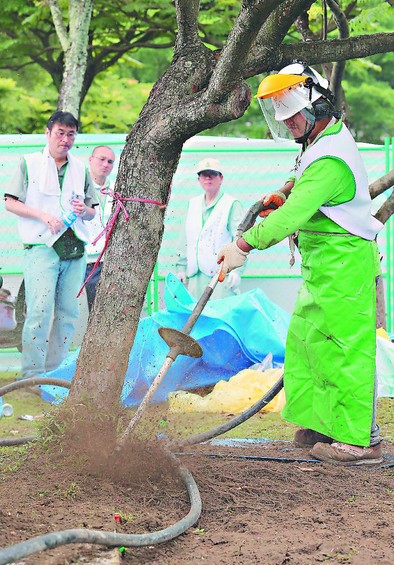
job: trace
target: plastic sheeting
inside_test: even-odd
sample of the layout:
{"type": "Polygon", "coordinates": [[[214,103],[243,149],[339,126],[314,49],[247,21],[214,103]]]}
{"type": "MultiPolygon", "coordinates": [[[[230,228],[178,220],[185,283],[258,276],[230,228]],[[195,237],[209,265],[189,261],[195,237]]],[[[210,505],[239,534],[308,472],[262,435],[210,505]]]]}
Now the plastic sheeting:
{"type": "Polygon", "coordinates": [[[387,397],[394,398],[394,345],[389,338],[381,337],[378,332],[377,339],[377,361],[376,366],[378,381],[378,397],[387,397]]]}
{"type": "MultiPolygon", "coordinates": [[[[271,352],[275,363],[284,363],[285,343],[290,314],[271,302],[259,288],[242,294],[221,299],[211,298],[196,323],[190,335],[198,341],[203,351],[203,357],[196,359],[181,355],[177,357],[153,398],[153,402],[167,401],[169,392],[177,390],[187,390],[214,384],[221,380],[227,380],[240,371],[262,361],[271,352]]],[[[122,402],[127,406],[135,406],[139,404],[164,362],[169,350],[168,346],[158,334],[158,328],[163,326],[181,330],[185,324],[197,302],[174,275],[170,273],[166,276],[164,299],[166,308],[140,321],[132,350],[121,396],[122,402]]],[[[72,380],[75,373],[79,350],[70,355],[56,370],[50,372],[45,376],[72,380]]],[[[55,403],[60,402],[68,394],[68,390],[48,385],[41,385],[42,399],[55,403]]]]}

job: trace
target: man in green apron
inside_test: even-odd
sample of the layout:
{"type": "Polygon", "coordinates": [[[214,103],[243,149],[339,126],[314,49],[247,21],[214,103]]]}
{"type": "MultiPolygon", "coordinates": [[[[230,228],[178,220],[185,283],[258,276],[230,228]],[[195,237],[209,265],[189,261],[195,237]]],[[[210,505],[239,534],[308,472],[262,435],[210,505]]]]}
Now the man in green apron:
{"type": "Polygon", "coordinates": [[[375,367],[376,349],[376,278],[380,273],[376,236],[383,225],[372,216],[367,174],[354,140],[332,104],[332,94],[328,87],[328,81],[310,67],[297,63],[284,68],[277,74],[266,77],[260,84],[257,97],[275,140],[293,139],[301,145],[292,177],[279,192],[265,198],[264,203],[274,201],[281,206],[237,240],[224,246],[217,255],[224,274],[242,265],[251,249],[265,249],[297,232],[297,244],[301,253],[303,282],[290,323],[287,340],[284,373],[286,401],[282,414],[285,419],[302,427],[295,435],[295,444],[302,447],[312,446],[311,455],[318,459],[341,465],[367,465],[382,462],[381,438],[376,420],[375,367]]]}

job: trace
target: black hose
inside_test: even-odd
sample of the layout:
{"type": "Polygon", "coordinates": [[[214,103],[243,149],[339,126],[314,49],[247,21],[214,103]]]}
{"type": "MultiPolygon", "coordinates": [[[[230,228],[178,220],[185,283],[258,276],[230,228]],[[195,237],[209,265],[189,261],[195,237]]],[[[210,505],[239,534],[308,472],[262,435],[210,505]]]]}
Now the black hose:
{"type": "Polygon", "coordinates": [[[189,513],[176,523],[162,530],[145,534],[121,534],[113,532],[105,532],[93,530],[73,529],[50,533],[35,537],[21,543],[0,550],[0,565],[5,565],[37,552],[72,543],[93,543],[113,547],[142,547],[162,543],[173,539],[183,533],[197,522],[201,514],[202,504],[197,485],[192,475],[177,459],[172,453],[166,451],[166,454],[176,466],[177,470],[185,485],[188,493],[191,505],[189,513]]]}
{"type": "Polygon", "coordinates": [[[230,459],[235,459],[257,461],[272,461],[288,463],[296,462],[313,463],[322,463],[321,461],[316,459],[294,458],[284,457],[262,456],[244,455],[240,455],[220,453],[188,453],[183,452],[179,453],[176,453],[176,456],[203,457],[217,458],[230,459]]]}
{"type": "Polygon", "coordinates": [[[0,388],[0,397],[1,397],[8,393],[18,389],[41,384],[48,385],[53,385],[61,387],[71,389],[71,382],[65,379],[42,377],[30,377],[32,378],[21,379],[8,384],[0,388]]]}
{"type": "Polygon", "coordinates": [[[241,424],[259,411],[269,403],[280,391],[283,387],[283,374],[279,379],[263,397],[253,405],[240,414],[236,416],[229,421],[211,430],[183,439],[176,440],[172,439],[168,441],[166,445],[170,449],[203,442],[222,434],[232,429],[241,424]]]}
{"type": "MultiPolygon", "coordinates": [[[[262,456],[244,455],[240,455],[224,453],[182,452],[174,454],[177,456],[194,457],[222,458],[223,459],[234,459],[254,461],[272,461],[284,463],[294,463],[292,462],[302,463],[321,464],[323,461],[316,459],[312,459],[284,457],[262,456]]],[[[379,468],[390,468],[394,467],[394,457],[390,456],[383,456],[384,462],[373,466],[374,469],[379,468]]],[[[352,465],[348,467],[357,467],[357,462],[352,465]]]]}
{"type": "MultiPolygon", "coordinates": [[[[81,529],[74,529],[50,533],[35,537],[21,543],[0,550],[0,565],[4,565],[37,552],[72,543],[94,543],[109,546],[121,547],[144,546],[156,544],[171,540],[180,535],[197,522],[201,514],[202,504],[197,485],[192,475],[178,460],[172,453],[165,449],[165,454],[175,465],[178,472],[186,487],[191,504],[190,512],[179,521],[165,529],[147,534],[123,534],[81,529]]],[[[71,388],[71,382],[60,379],[40,377],[34,377],[29,379],[24,379],[8,384],[0,389],[0,397],[13,390],[39,384],[49,384],[71,388]]],[[[0,441],[0,445],[19,445],[35,439],[33,436],[24,438],[7,438],[0,441]]]]}
{"type": "Polygon", "coordinates": [[[13,437],[0,439],[0,447],[13,446],[22,445],[26,443],[34,441],[37,439],[36,436],[24,436],[26,437],[14,438],[13,437]]]}
{"type": "MultiPolygon", "coordinates": [[[[0,550],[0,565],[6,565],[31,554],[71,543],[92,543],[104,545],[110,547],[139,547],[157,544],[171,540],[180,535],[197,522],[201,514],[202,504],[198,488],[191,474],[167,448],[171,447],[189,445],[202,442],[222,434],[239,425],[251,417],[269,403],[280,391],[283,387],[283,374],[276,384],[255,404],[228,422],[212,430],[198,434],[182,440],[174,440],[168,443],[165,450],[166,454],[176,466],[188,492],[191,505],[189,513],[181,520],[165,529],[146,534],[123,534],[81,529],[73,529],[50,533],[35,537],[21,543],[0,550]]],[[[16,381],[0,389],[0,396],[18,388],[38,384],[53,384],[70,388],[71,383],[60,379],[37,378],[16,381]]]]}
{"type": "MultiPolygon", "coordinates": [[[[71,382],[63,379],[40,377],[32,377],[12,382],[0,388],[0,398],[6,394],[18,389],[41,384],[50,385],[54,385],[70,389],[71,387],[71,382]]],[[[0,439],[0,447],[5,446],[12,446],[21,445],[35,440],[36,436],[25,436],[27,437],[13,438],[14,437],[0,439]]]]}

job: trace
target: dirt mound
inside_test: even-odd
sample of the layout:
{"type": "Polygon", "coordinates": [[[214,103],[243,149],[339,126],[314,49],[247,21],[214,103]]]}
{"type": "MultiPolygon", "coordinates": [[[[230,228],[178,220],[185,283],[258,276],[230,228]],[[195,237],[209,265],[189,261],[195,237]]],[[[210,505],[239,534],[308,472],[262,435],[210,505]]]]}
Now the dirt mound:
{"type": "MultiPolygon", "coordinates": [[[[321,562],[363,564],[369,563],[390,564],[394,563],[394,467],[366,468],[344,468],[313,462],[307,450],[294,449],[290,442],[270,442],[262,444],[188,446],[177,457],[192,473],[198,485],[203,503],[203,511],[196,525],[172,541],[160,545],[127,548],[122,560],[118,552],[103,546],[84,544],[71,544],[23,558],[25,565],[62,565],[68,563],[101,563],[168,564],[204,561],[210,564],[313,564],[321,562]]],[[[158,443],[142,442],[131,443],[120,452],[113,452],[113,438],[107,434],[105,424],[99,430],[96,422],[89,433],[75,433],[72,443],[60,442],[50,448],[45,444],[29,448],[22,465],[7,469],[8,456],[4,457],[0,486],[0,544],[5,547],[44,533],[76,528],[126,533],[143,533],[160,530],[177,522],[189,512],[190,504],[186,490],[158,443]],[[118,513],[121,519],[119,524],[113,517],[118,513]]],[[[394,460],[394,446],[385,443],[385,454],[394,460]]]]}

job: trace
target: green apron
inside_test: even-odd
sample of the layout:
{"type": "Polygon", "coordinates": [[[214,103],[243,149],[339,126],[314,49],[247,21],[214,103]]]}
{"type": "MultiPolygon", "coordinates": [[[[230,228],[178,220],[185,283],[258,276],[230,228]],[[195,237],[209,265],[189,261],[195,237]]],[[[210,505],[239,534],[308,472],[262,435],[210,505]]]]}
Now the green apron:
{"type": "Polygon", "coordinates": [[[369,446],[372,419],[375,371],[376,293],[375,280],[379,267],[376,243],[352,235],[311,232],[301,230],[299,234],[299,246],[302,257],[302,273],[304,281],[299,293],[291,320],[287,338],[284,377],[286,404],[281,415],[290,422],[319,432],[341,442],[364,446],[369,446]]]}

